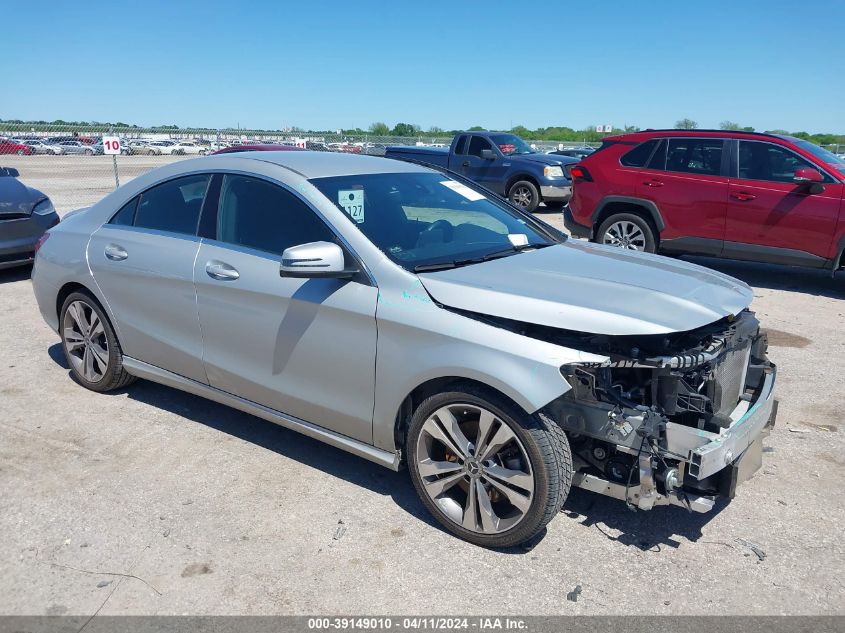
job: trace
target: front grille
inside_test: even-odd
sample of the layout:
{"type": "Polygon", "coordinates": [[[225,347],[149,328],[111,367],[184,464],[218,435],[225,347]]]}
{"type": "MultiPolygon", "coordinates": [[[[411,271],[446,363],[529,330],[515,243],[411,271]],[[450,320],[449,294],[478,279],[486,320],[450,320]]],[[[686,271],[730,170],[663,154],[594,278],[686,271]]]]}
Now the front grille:
{"type": "Polygon", "coordinates": [[[744,386],[750,354],[750,340],[741,347],[735,348],[726,353],[716,367],[714,381],[715,387],[712,399],[714,415],[727,416],[736,407],[740,396],[744,390],[744,386]]]}

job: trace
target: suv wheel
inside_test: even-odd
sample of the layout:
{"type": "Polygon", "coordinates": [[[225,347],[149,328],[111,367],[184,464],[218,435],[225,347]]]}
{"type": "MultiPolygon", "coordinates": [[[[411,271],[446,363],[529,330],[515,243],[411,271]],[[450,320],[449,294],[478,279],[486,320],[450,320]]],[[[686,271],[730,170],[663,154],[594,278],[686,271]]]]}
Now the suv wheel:
{"type": "Polygon", "coordinates": [[[607,218],[600,226],[596,233],[595,240],[597,242],[632,250],[654,253],[656,248],[656,241],[654,232],[649,223],[640,216],[632,214],[615,214],[607,218]]]}
{"type": "Polygon", "coordinates": [[[508,199],[515,205],[529,212],[533,212],[538,206],[540,202],[540,197],[536,186],[530,181],[525,180],[518,181],[512,185],[508,193],[508,199]]]}
{"type": "Polygon", "coordinates": [[[99,392],[104,392],[123,387],[134,381],[135,377],[126,372],[122,364],[123,354],[112,327],[98,303],[87,294],[76,292],[67,297],[60,312],[61,335],[65,357],[75,379],[86,388],[99,392]]]}
{"type": "Polygon", "coordinates": [[[572,457],[566,435],[558,425],[542,417],[529,415],[498,399],[469,388],[464,391],[456,391],[434,395],[421,403],[414,414],[408,431],[407,458],[413,484],[426,507],[447,530],[468,541],[484,547],[510,547],[532,539],[558,513],[569,491],[572,477],[572,457]]]}

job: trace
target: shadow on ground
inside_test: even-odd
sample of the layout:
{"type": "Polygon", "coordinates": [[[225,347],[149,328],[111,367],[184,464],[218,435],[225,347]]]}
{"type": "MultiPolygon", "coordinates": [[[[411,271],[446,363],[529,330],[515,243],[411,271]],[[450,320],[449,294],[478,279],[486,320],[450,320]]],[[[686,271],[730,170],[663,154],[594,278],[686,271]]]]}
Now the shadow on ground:
{"type": "MultiPolygon", "coordinates": [[[[246,441],[381,495],[390,496],[397,505],[415,518],[438,529],[442,529],[420,502],[406,471],[395,472],[259,418],[194,395],[144,380],[140,380],[126,388],[113,393],[126,394],[129,398],[172,413],[246,441]]],[[[718,504],[710,514],[693,514],[676,507],[661,507],[651,512],[632,512],[620,501],[580,490],[573,490],[557,521],[575,520],[585,529],[599,529],[611,540],[623,546],[633,546],[645,551],[680,546],[679,536],[694,542],[701,536],[703,526],[725,506],[718,504]],[[610,534],[608,529],[621,532],[618,536],[610,534]]],[[[64,369],[69,370],[61,345],[57,343],[47,350],[51,359],[64,369]]],[[[522,547],[504,549],[504,553],[523,554],[537,546],[545,536],[544,532],[522,547]]]]}

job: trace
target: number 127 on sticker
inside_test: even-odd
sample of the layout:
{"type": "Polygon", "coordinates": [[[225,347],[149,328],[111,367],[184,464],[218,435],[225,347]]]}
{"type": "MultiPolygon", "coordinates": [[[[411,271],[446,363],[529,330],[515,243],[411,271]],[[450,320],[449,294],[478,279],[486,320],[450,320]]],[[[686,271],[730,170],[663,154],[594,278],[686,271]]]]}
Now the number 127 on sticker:
{"type": "Polygon", "coordinates": [[[338,193],[338,205],[357,223],[363,223],[365,218],[364,207],[364,190],[340,190],[338,193]]]}

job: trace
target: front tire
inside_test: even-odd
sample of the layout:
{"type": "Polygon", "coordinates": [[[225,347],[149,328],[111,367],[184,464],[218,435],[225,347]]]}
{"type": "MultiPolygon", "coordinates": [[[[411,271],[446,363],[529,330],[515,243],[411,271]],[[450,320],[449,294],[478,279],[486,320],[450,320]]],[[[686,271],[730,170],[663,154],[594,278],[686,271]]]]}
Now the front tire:
{"type": "Polygon", "coordinates": [[[528,212],[534,212],[540,203],[540,198],[538,189],[532,182],[525,180],[515,182],[508,191],[508,198],[512,204],[519,207],[528,212]]]}
{"type": "Polygon", "coordinates": [[[559,511],[569,492],[572,478],[572,456],[566,435],[559,426],[543,417],[529,415],[504,399],[471,387],[458,391],[452,391],[431,396],[419,405],[413,415],[407,436],[407,460],[414,487],[426,507],[447,530],[463,539],[480,546],[495,548],[515,546],[536,536],[559,511]]]}
{"type": "Polygon", "coordinates": [[[624,213],[611,215],[599,227],[595,236],[594,241],[627,249],[654,253],[656,249],[656,238],[655,233],[648,221],[638,215],[624,213]]]}
{"type": "Polygon", "coordinates": [[[85,387],[95,392],[105,392],[125,387],[136,379],[124,369],[122,350],[110,322],[98,302],[86,293],[74,292],[66,298],[60,312],[60,322],[63,351],[74,378],[85,387]]]}

